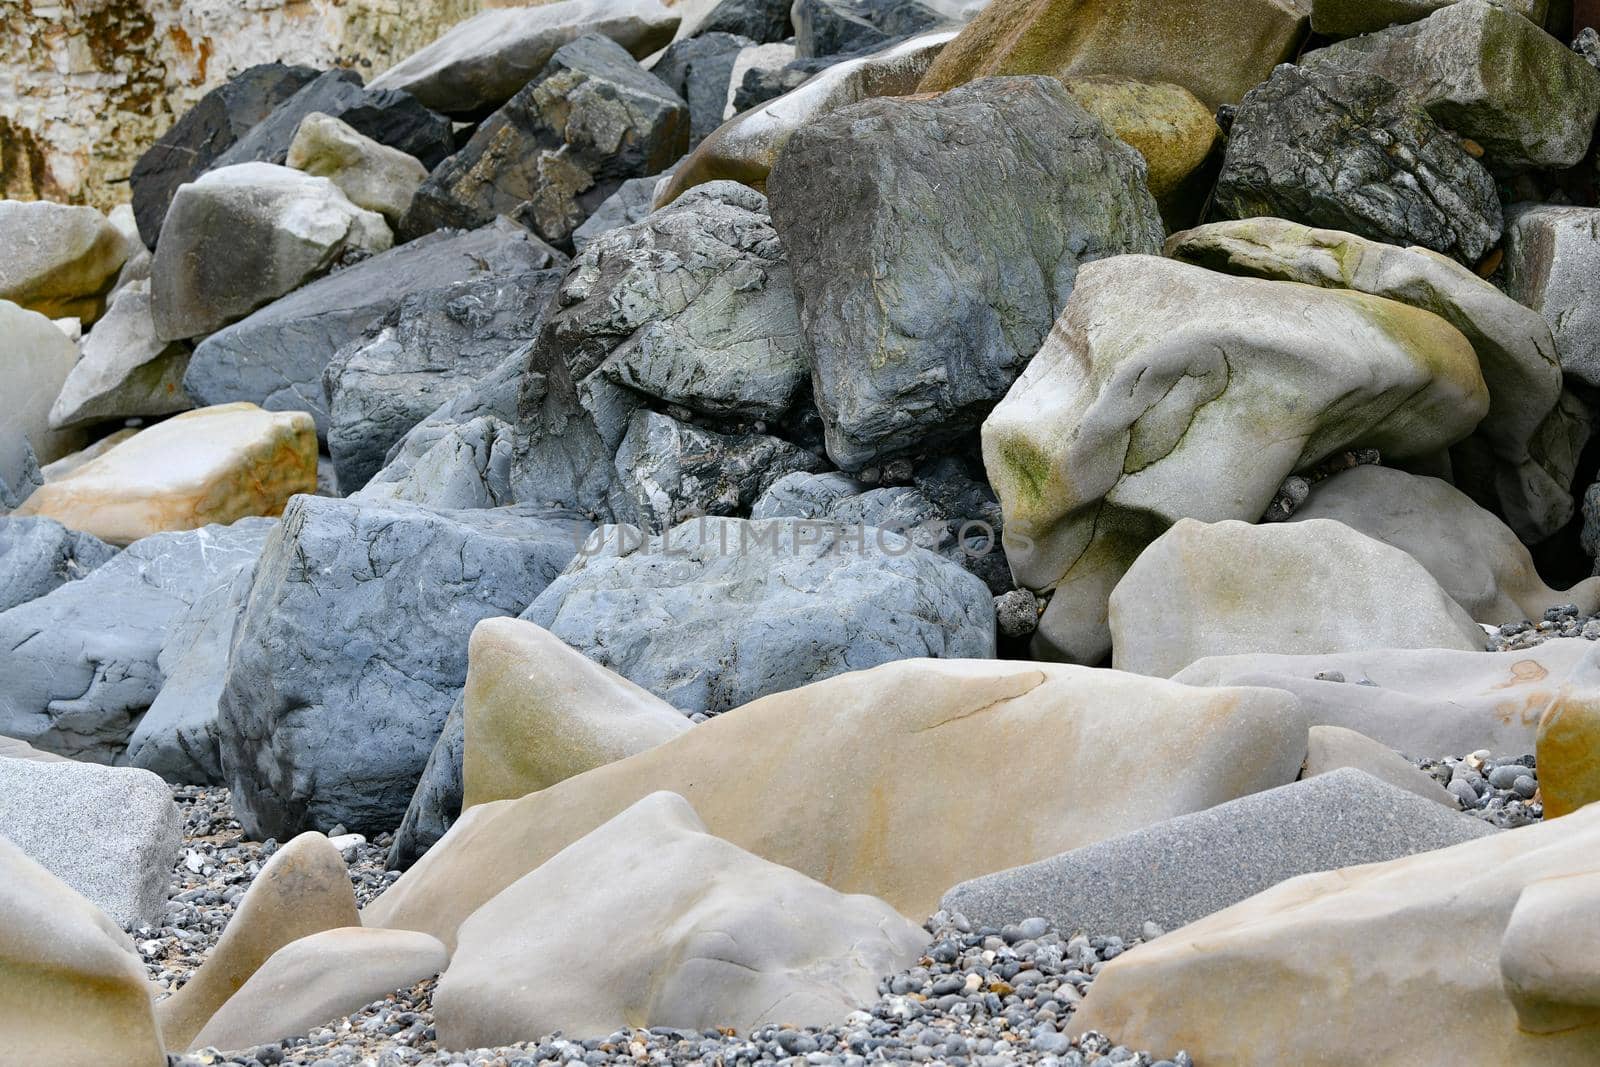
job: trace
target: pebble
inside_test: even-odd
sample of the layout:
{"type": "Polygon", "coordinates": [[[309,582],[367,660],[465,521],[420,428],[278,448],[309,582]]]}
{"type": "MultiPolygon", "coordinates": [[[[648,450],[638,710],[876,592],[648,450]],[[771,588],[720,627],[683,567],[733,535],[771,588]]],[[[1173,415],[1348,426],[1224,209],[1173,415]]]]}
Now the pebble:
{"type": "Polygon", "coordinates": [[[1540,621],[1522,620],[1507,623],[1489,632],[1489,648],[1494,651],[1516,651],[1526,649],[1556,638],[1581,638],[1593,641],[1600,640],[1600,614],[1583,616],[1575,605],[1568,604],[1547,609],[1540,621]]]}
{"type": "Polygon", "coordinates": [[[1538,795],[1536,760],[1532,754],[1498,759],[1484,749],[1459,758],[1421,759],[1412,761],[1442,785],[1461,803],[1463,810],[1496,826],[1508,829],[1537,823],[1543,819],[1543,807],[1538,795]]]}

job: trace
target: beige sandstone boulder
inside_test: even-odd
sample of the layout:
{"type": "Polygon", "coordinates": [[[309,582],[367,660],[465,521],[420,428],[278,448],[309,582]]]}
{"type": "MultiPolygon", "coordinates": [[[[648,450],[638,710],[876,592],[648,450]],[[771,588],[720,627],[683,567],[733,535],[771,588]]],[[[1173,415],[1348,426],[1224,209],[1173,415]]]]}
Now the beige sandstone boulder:
{"type": "Polygon", "coordinates": [[[1404,551],[1422,564],[1447,592],[1477,622],[1497,626],[1525,619],[1539,621],[1547,608],[1571,603],[1587,616],[1600,608],[1600,577],[1591,577],[1564,591],[1549,588],[1539,576],[1530,552],[1512,530],[1447,482],[1379,466],[1363,465],[1337,474],[1315,485],[1308,499],[1294,512],[1290,522],[1324,519],[1336,520],[1367,536],[1404,551]]]}
{"type": "Polygon", "coordinates": [[[879,978],[913,966],[930,940],[926,932],[875,897],[842,894],[802,874],[762,859],[709,833],[687,800],[668,792],[651,794],[567,847],[493,898],[463,923],[454,957],[435,994],[435,1021],[443,1048],[491,1047],[534,1040],[559,1029],[570,1036],[608,1034],[623,1027],[733,1028],[744,1033],[768,1023],[819,1027],[840,1024],[849,1013],[875,1003],[879,978]]]}
{"type": "Polygon", "coordinates": [[[1308,12],[1294,0],[1231,0],[1226,5],[1197,0],[1163,0],[1158,5],[1131,0],[992,0],[934,63],[918,87],[918,92],[941,92],[983,76],[1045,74],[1060,77],[1101,74],[1182,85],[1211,108],[1237,101],[1269,75],[1274,66],[1292,56],[1305,34],[1308,12]]]}
{"type": "Polygon", "coordinates": [[[1442,648],[1468,651],[1485,649],[1485,633],[1418,562],[1405,553],[1330,520],[1255,526],[1235,520],[1208,524],[1184,518],[1149,546],[1117,585],[1110,598],[1110,620],[1116,668],[1166,678],[1204,657],[1253,653],[1309,654],[1384,648],[1442,648]]]}
{"type": "Polygon", "coordinates": [[[322,931],[362,925],[344,858],[321,833],[307,832],[282,845],[261,870],[238,905],[235,914],[205,961],[178,992],[158,1004],[157,1013],[165,1043],[173,1049],[186,1049],[216,1012],[233,997],[271,956],[286,945],[322,931]]]}
{"type": "Polygon", "coordinates": [[[82,434],[52,430],[49,424],[49,412],[78,359],[78,347],[45,316],[12,303],[0,299],[0,381],[4,381],[4,397],[0,411],[0,484],[17,485],[25,451],[31,449],[40,465],[48,464],[82,445],[82,434]]]}
{"type": "Polygon", "coordinates": [[[58,480],[92,460],[97,458],[119,445],[137,435],[141,430],[137,427],[126,427],[107,435],[89,446],[70,453],[57,460],[42,467],[41,472],[44,481],[58,480]]]}
{"type": "Polygon", "coordinates": [[[1464,755],[1485,748],[1496,754],[1534,752],[1539,724],[1550,709],[1600,700],[1600,680],[1590,665],[1600,646],[1579,638],[1552,640],[1518,652],[1465,652],[1436,649],[1381,649],[1310,655],[1254,654],[1210,657],[1196,662],[1175,675],[1173,680],[1192,685],[1257,686],[1294,692],[1313,725],[1324,724],[1348,728],[1408,756],[1464,755]]]}
{"type": "Polygon", "coordinates": [[[87,324],[97,318],[103,308],[104,296],[130,251],[126,237],[95,208],[42,201],[0,200],[0,285],[0,300],[7,300],[52,318],[77,317],[87,324]]]}
{"type": "Polygon", "coordinates": [[[372,140],[339,119],[314,111],[303,119],[289,148],[286,163],[288,167],[332,180],[355,206],[382,214],[392,227],[397,225],[409,207],[417,189],[428,176],[428,169],[412,155],[372,140]]]}
{"type": "Polygon", "coordinates": [[[464,698],[464,806],[524,796],[591,769],[642,752],[690,730],[693,725],[683,712],[583,655],[537,624],[509,618],[494,618],[478,623],[470,638],[464,698]]]}
{"type": "Polygon", "coordinates": [[[1461,808],[1457,799],[1428,774],[1394,750],[1352,730],[1330,725],[1311,726],[1308,736],[1308,752],[1301,779],[1308,779],[1347,768],[1359,770],[1397,787],[1455,810],[1461,808]]]}
{"type": "Polygon", "coordinates": [[[248,515],[278,516],[291,495],[316,491],[317,443],[313,418],[305,412],[266,412],[250,403],[242,402],[189,411],[152,427],[35,491],[16,514],[42,515],[115,544],[126,544],[158,532],[196,529],[211,523],[229,524],[248,515]]]}
{"type": "Polygon", "coordinates": [[[931,915],[945,889],[966,878],[1041,858],[1295,779],[1305,756],[1306,724],[1292,696],[1270,690],[1197,690],[1132,675],[1059,665],[971,660],[904,660],[766,697],[715,718],[671,741],[516,800],[479,805],[465,812],[443,839],[366,911],[367,925],[428,931],[451,945],[461,922],[487,900],[572,842],[653,791],[668,790],[684,796],[716,836],[840,890],[878,895],[912,919],[931,915]],[[971,772],[975,752],[1006,771],[1008,789],[1029,798],[1025,805],[993,803],[974,789],[971,772]],[[1081,781],[1088,775],[1118,784],[1108,792],[1084,791],[1081,781]]]}
{"type": "Polygon", "coordinates": [[[1476,351],[1489,393],[1490,408],[1473,437],[1453,451],[1458,480],[1480,501],[1504,514],[1516,532],[1532,544],[1559,529],[1571,518],[1573,470],[1588,434],[1586,417],[1575,419],[1562,398],[1562,371],[1554,339],[1544,318],[1452,259],[1420,247],[1400,248],[1337,230],[1315,229],[1277,218],[1254,218],[1209,224],[1171,237],[1166,250],[1169,256],[1228,273],[1365,292],[1433,312],[1460,330],[1476,351]]]}
{"type": "Polygon", "coordinates": [[[272,954],[220,1008],[191,1042],[190,1049],[242,1050],[304,1034],[354,1012],[394,991],[406,989],[443,971],[450,958],[438,939],[410,931],[370,930],[358,927],[345,927],[314,933],[285,945],[272,954]]]}
{"type": "Polygon", "coordinates": [[[1600,975],[1596,915],[1600,900],[1600,805],[1572,816],[1385,863],[1300,877],[1132,950],[1103,967],[1071,1023],[1071,1033],[1098,1030],[1133,1048],[1186,1049],[1197,1062],[1242,1067],[1344,1067],[1442,1067],[1467,1060],[1545,1067],[1590,1067],[1600,1046],[1600,975]]]}
{"type": "Polygon", "coordinates": [[[985,467],[1004,511],[1007,558],[1020,586],[1054,592],[1033,647],[1039,657],[1098,663],[1111,646],[1105,611],[1111,590],[1145,546],[1180,518],[1255,521],[1262,515],[1286,476],[1347,448],[1375,448],[1393,460],[1431,455],[1470,434],[1488,407],[1477,357],[1463,334],[1434,314],[1367,294],[1229,276],[1154,256],[1120,256],[1083,265],[1068,303],[1042,348],[982,426],[985,467]]]}
{"type": "Polygon", "coordinates": [[[1184,87],[1168,83],[1149,83],[1108,74],[1064,78],[1066,88],[1076,101],[1141,154],[1148,166],[1148,187],[1157,200],[1168,226],[1181,225],[1195,218],[1209,192],[1211,174],[1203,169],[1222,135],[1212,111],[1184,87]]]}
{"type": "Polygon", "coordinates": [[[19,1067],[50,1064],[54,1067],[165,1067],[166,1062],[143,964],[127,935],[102,913],[0,835],[0,1004],[4,1004],[0,1062],[19,1067]]]}
{"type": "Polygon", "coordinates": [[[136,417],[162,416],[187,410],[195,406],[181,385],[191,349],[184,343],[157,340],[150,306],[149,281],[136,281],[116,291],[108,310],[81,345],[81,356],[66,379],[49,413],[50,426],[57,429],[136,417]]]}

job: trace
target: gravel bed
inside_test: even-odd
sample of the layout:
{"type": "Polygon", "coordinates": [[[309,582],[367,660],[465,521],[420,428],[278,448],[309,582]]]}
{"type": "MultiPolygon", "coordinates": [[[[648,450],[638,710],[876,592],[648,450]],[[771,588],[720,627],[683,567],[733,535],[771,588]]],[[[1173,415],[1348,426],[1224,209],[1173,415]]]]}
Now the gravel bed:
{"type": "Polygon", "coordinates": [[[1508,623],[1488,632],[1489,647],[1491,651],[1515,651],[1529,648],[1555,638],[1582,638],[1593,641],[1600,640],[1600,615],[1582,615],[1576,606],[1571,604],[1549,608],[1538,622],[1523,620],[1508,623]]]}
{"type": "Polygon", "coordinates": [[[1535,755],[1495,758],[1485,749],[1462,757],[1412,760],[1423,770],[1431,775],[1460,801],[1464,811],[1501,828],[1511,829],[1542,821],[1543,809],[1539,791],[1535,755]]]}

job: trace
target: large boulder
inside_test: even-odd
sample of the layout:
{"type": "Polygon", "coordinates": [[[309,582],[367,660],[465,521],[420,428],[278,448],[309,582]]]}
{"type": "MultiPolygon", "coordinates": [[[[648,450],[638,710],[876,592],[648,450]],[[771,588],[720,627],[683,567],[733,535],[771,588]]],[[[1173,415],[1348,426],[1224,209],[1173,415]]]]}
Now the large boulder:
{"type": "Polygon", "coordinates": [[[487,10],[459,23],[426,47],[397,63],[371,82],[371,88],[405,90],[430,107],[455,115],[477,117],[499,108],[540,73],[560,47],[588,33],[610,38],[640,60],[669,43],[680,19],[655,0],[563,0],[557,3],[487,10]]]}
{"type": "Polygon", "coordinates": [[[690,110],[690,148],[694,147],[724,122],[733,70],[743,49],[755,43],[747,38],[725,33],[700,33],[695,36],[681,39],[669,46],[651,68],[651,72],[687,103],[690,110]]]}
{"type": "Polygon", "coordinates": [[[0,613],[43,596],[64,584],[83,578],[116,555],[117,550],[91,535],[71,530],[50,519],[35,517],[0,518],[0,613]]]}
{"type": "Polygon", "coordinates": [[[980,659],[995,654],[992,597],[982,582],[955,564],[889,532],[788,519],[753,522],[731,519],[698,519],[681,524],[660,537],[645,537],[632,527],[616,527],[584,547],[578,559],[535,600],[522,615],[591,658],[682,710],[719,712],[835,675],[913,656],[980,659]],[[656,639],[665,626],[680,636],[670,643],[656,639]]]}
{"type": "Polygon", "coordinates": [[[286,842],[267,860],[241,897],[230,921],[200,967],[178,991],[158,1004],[157,1013],[163,1038],[170,1049],[186,1049],[204,1026],[278,950],[301,939],[325,931],[362,925],[346,864],[338,850],[322,834],[306,833],[286,842]]]}
{"type": "Polygon", "coordinates": [[[880,49],[900,38],[944,28],[950,21],[941,7],[948,6],[920,0],[795,0],[791,7],[797,56],[806,57],[825,57],[880,49]]]}
{"type": "Polygon", "coordinates": [[[54,752],[108,764],[122,752],[134,727],[157,696],[164,680],[157,661],[174,622],[211,588],[231,581],[240,568],[252,565],[273,523],[265,519],[248,519],[230,526],[156,535],[140,541],[78,581],[69,582],[42,597],[0,613],[0,732],[54,752]]]}
{"type": "Polygon", "coordinates": [[[769,419],[784,415],[807,389],[808,375],[789,259],[770,221],[766,197],[731,181],[704,184],[655,214],[590,239],[562,284],[559,304],[551,317],[551,342],[571,351],[570,361],[581,374],[598,372],[615,383],[705,415],[769,419]]]}
{"type": "Polygon", "coordinates": [[[1569,375],[1588,386],[1600,386],[1600,311],[1596,310],[1592,294],[1592,279],[1600,268],[1600,209],[1568,206],[1524,205],[1512,212],[1506,234],[1506,288],[1512,297],[1542,315],[1551,328],[1562,369],[1569,375]]]}
{"type": "Polygon", "coordinates": [[[465,740],[464,715],[464,697],[459,695],[446,718],[393,840],[387,859],[389,869],[403,871],[412,865],[445,834],[461,813],[464,793],[463,771],[465,740]]]}
{"type": "Polygon", "coordinates": [[[1523,754],[1534,752],[1541,721],[1565,708],[1594,702],[1599,691],[1587,676],[1586,662],[1597,646],[1583,639],[1557,639],[1514,653],[1433,649],[1383,649],[1321,654],[1247,654],[1212,657],[1195,662],[1174,676],[1174,680],[1198,686],[1233,685],[1270,687],[1294,693],[1313,724],[1344,727],[1406,754],[1434,758],[1447,754],[1462,756],[1480,750],[1523,754]]]}
{"type": "Polygon", "coordinates": [[[1433,454],[1470,434],[1487,410],[1488,398],[1476,355],[1462,333],[1431,313],[1365,294],[1227,276],[1163,259],[1128,255],[1085,265],[1066,310],[1040,351],[983,426],[986,470],[1005,511],[1006,554],[1021,586],[1055,591],[1035,642],[1036,654],[1096,663],[1110,648],[1104,610],[1112,588],[1146,545],[1181,517],[1257,520],[1287,475],[1349,447],[1369,447],[1397,460],[1433,454]]]}
{"type": "Polygon", "coordinates": [[[7,1006],[6,1055],[17,1063],[46,1063],[77,1067],[116,1062],[131,1067],[165,1067],[166,1061],[142,961],[128,937],[107,916],[0,835],[0,994],[7,1006]]]}
{"type": "Polygon", "coordinates": [[[1306,54],[1301,61],[1306,67],[1338,76],[1367,72],[1388,80],[1456,135],[1474,140],[1489,167],[1500,171],[1532,167],[1572,167],[1588,153],[1600,107],[1600,72],[1533,22],[1497,0],[1460,0],[1442,7],[1423,20],[1344,41],[1306,54]]]}
{"type": "Polygon", "coordinates": [[[853,472],[888,456],[951,440],[975,428],[1034,355],[1071,293],[1081,263],[1123,253],[1158,251],[1164,230],[1138,154],[1114,138],[1053,78],[986,79],[934,98],[880,98],[831,112],[790,138],[768,180],[775,226],[789,255],[830,458],[853,472]]]}
{"type": "Polygon", "coordinates": [[[443,945],[428,935],[407,931],[368,930],[357,927],[328,929],[291,942],[274,952],[218,1010],[192,1040],[189,1048],[249,1049],[299,1035],[353,1013],[397,990],[404,990],[443,971],[450,959],[443,945]]]}
{"type": "Polygon", "coordinates": [[[7,384],[0,410],[0,488],[9,487],[17,496],[6,506],[13,507],[28,495],[19,489],[39,484],[38,466],[59,459],[81,445],[83,437],[76,433],[51,430],[48,415],[78,359],[78,347],[45,316],[0,299],[0,335],[7,339],[0,349],[0,376],[7,384]]]}
{"type": "Polygon", "coordinates": [[[1262,652],[1304,654],[1396,648],[1484,649],[1484,632],[1421,565],[1406,553],[1328,519],[1258,526],[1232,520],[1209,524],[1183,518],[1144,551],[1111,593],[1108,614],[1117,668],[1167,678],[1204,657],[1262,652]]]}
{"type": "Polygon", "coordinates": [[[1308,734],[1308,753],[1300,778],[1308,780],[1350,769],[1360,771],[1391,785],[1454,811],[1461,810],[1461,802],[1433,777],[1397,751],[1353,730],[1325,724],[1312,726],[1308,734]]]}
{"type": "Polygon", "coordinates": [[[539,626],[516,619],[485,619],[472,631],[464,696],[464,805],[519,797],[668,741],[691,728],[690,720],[680,710],[585,657],[539,626]]]}
{"type": "Polygon", "coordinates": [[[1373,465],[1363,465],[1337,474],[1314,486],[1308,499],[1294,512],[1290,522],[1330,518],[1374,539],[1404,551],[1422,564],[1441,586],[1476,622],[1496,626],[1511,622],[1543,619],[1546,609],[1574,603],[1585,616],[1600,610],[1600,577],[1592,577],[1564,592],[1549,588],[1540,577],[1531,554],[1514,532],[1446,482],[1373,465]]]}
{"type": "Polygon", "coordinates": [[[203,341],[196,349],[184,377],[184,389],[201,405],[246,400],[272,410],[302,410],[312,412],[321,435],[327,432],[328,412],[322,374],[335,353],[400,304],[408,295],[494,274],[534,270],[564,264],[564,258],[521,227],[504,219],[467,233],[437,233],[346,268],[303,287],[203,341]]]}
{"type": "Polygon", "coordinates": [[[356,206],[380,213],[392,227],[399,224],[429,170],[413,155],[380,143],[358,131],[341,119],[314,111],[302,119],[287,150],[284,163],[291,168],[332,180],[356,206]]]}
{"type": "Polygon", "coordinates": [[[1125,954],[1098,971],[1091,993],[1073,1016],[1071,1032],[1100,1031],[1134,1047],[1185,1048],[1196,1060],[1247,1067],[1346,1062],[1392,1067],[1424,1061],[1446,1062],[1468,1034],[1474,1054],[1498,1062],[1574,1067],[1593,1063],[1598,1014],[1592,993],[1600,976],[1592,950],[1596,859],[1600,852],[1600,806],[1577,815],[1406,858],[1294,879],[1125,954]],[[1565,886],[1579,891],[1585,905],[1553,907],[1565,886]]]}
{"type": "Polygon", "coordinates": [[[1225,217],[1277,216],[1357,234],[1388,244],[1420,245],[1473,265],[1479,262],[1499,238],[1504,223],[1496,186],[1489,172],[1453,137],[1388,79],[1359,71],[1340,74],[1285,64],[1245,97],[1235,116],[1215,193],[1216,213],[1225,217]]]}
{"type": "Polygon", "coordinates": [[[1345,769],[1271,789],[1022,867],[990,874],[954,887],[942,899],[940,908],[963,915],[975,925],[999,927],[1041,915],[1061,931],[1089,931],[1136,939],[1147,921],[1172,931],[1300,875],[1386,861],[1448,847],[1496,833],[1486,822],[1410,794],[1359,770],[1345,769]]]}
{"type": "Polygon", "coordinates": [[[99,316],[107,292],[130,251],[126,237],[95,208],[38,201],[0,200],[0,247],[6,251],[0,263],[0,300],[9,301],[52,318],[76,317],[87,323],[99,316]]]}
{"type": "Polygon", "coordinates": [[[574,257],[581,255],[589,243],[597,237],[612,230],[637,222],[649,215],[654,208],[655,187],[663,176],[654,175],[626,180],[591,213],[587,219],[573,231],[571,237],[574,247],[574,257]]]}
{"type": "Polygon", "coordinates": [[[620,1028],[667,1026],[694,1031],[726,1026],[746,1033],[766,1024],[827,1027],[876,1001],[879,977],[914,965],[928,943],[927,933],[877,898],[845,894],[712,835],[684,797],[662,791],[646,797],[567,847],[490,900],[461,927],[458,945],[434,996],[439,1042],[457,1049],[536,1040],[549,1033],[606,1034],[620,1028]]]}
{"type": "Polygon", "coordinates": [[[158,533],[196,529],[213,524],[226,525],[250,516],[278,516],[292,494],[316,490],[317,448],[313,420],[302,412],[265,412],[251,404],[239,403],[189,411],[151,427],[36,490],[15,514],[44,516],[112,543],[126,545],[158,533]]]}
{"type": "Polygon", "coordinates": [[[642,69],[625,48],[603,36],[588,34],[558,48],[542,72],[485,121],[457,153],[434,170],[419,189],[399,230],[407,239],[447,226],[471,228],[515,210],[542,239],[569,248],[571,232],[627,179],[661,172],[688,150],[689,106],[659,79],[642,69]]]}
{"type": "Polygon", "coordinates": [[[876,53],[834,64],[792,91],[728,120],[682,160],[655,193],[657,206],[666,205],[696,185],[719,180],[737,181],[764,191],[767,176],[791,136],[833,111],[873,97],[911,94],[933,58],[956,34],[947,30],[917,36],[876,53]]]}
{"type": "Polygon", "coordinates": [[[1108,74],[1184,86],[1210,107],[1236,102],[1297,49],[1304,35],[1307,20],[1304,6],[1291,0],[1238,0],[1223,6],[1201,0],[1168,0],[1158,5],[1129,4],[1120,0],[992,0],[950,45],[922,79],[918,92],[940,92],[984,76],[1024,74],[1073,75],[1108,74]]]}
{"type": "Polygon", "coordinates": [[[80,358],[66,378],[49,414],[50,425],[59,429],[129,418],[160,416],[188,410],[195,405],[181,387],[191,350],[184,342],[163,341],[156,336],[149,281],[141,279],[117,291],[105,315],[82,341],[80,358]]]}
{"type": "Polygon", "coordinates": [[[879,895],[906,916],[928,916],[946,889],[962,880],[1049,856],[1293,780],[1305,755],[1306,723],[1292,696],[1270,690],[1199,690],[1121,673],[1051,664],[910,660],[832,679],[755,702],[635,756],[592,770],[525,798],[471,807],[438,844],[365,911],[366,925],[423,930],[453,945],[459,925],[485,902],[589,831],[658,789],[688,798],[712,834],[840,890],[879,895]],[[1006,771],[1007,789],[1026,804],[974,804],[970,785],[974,752],[1006,771]],[[1115,791],[1084,790],[1084,780],[1116,781],[1115,791]]]}
{"type": "Polygon", "coordinates": [[[563,272],[558,267],[530,271],[487,275],[408,295],[358,339],[336,351],[323,374],[329,412],[328,447],[341,487],[347,494],[363,487],[384,464],[389,451],[411,428],[490,373],[511,354],[537,336],[563,272]]]}
{"type": "MultiPolygon", "coordinates": [[[[1315,33],[1332,38],[1354,37],[1417,21],[1458,0],[1310,0],[1311,26],[1315,33]]],[[[1505,7],[1530,19],[1537,25],[1543,25],[1547,7],[1547,0],[1501,0],[1505,7]]]]}
{"type": "Polygon", "coordinates": [[[152,270],[151,307],[157,337],[166,341],[202,336],[238,320],[331,269],[343,255],[368,255],[388,249],[394,239],[381,215],[356,207],[331,181],[272,164],[246,163],[211,171],[177,190],[165,221],[152,270]]]}
{"type": "Polygon", "coordinates": [[[490,616],[518,614],[562,570],[591,527],[579,519],[524,510],[437,511],[413,505],[294,497],[262,553],[247,604],[238,623],[219,709],[220,749],[240,819],[252,835],[283,839],[303,829],[343,825],[352,831],[377,834],[399,822],[455,695],[465,681],[467,640],[475,623],[490,616]]]}
{"type": "MultiPolygon", "coordinates": [[[[1257,218],[1209,225],[1172,236],[1165,249],[1170,256],[1224,272],[1366,292],[1431,311],[1457,327],[1474,347],[1489,392],[1490,408],[1471,441],[1490,453],[1491,465],[1477,480],[1486,483],[1483,503],[1502,512],[1520,536],[1532,544],[1562,528],[1572,516],[1572,469],[1587,437],[1584,422],[1575,429],[1562,400],[1562,370],[1548,326],[1540,316],[1462,266],[1422,248],[1400,248],[1339,231],[1312,229],[1280,219],[1257,218]]],[[[1472,449],[1464,446],[1454,453],[1457,469],[1472,467],[1472,449]]]]}

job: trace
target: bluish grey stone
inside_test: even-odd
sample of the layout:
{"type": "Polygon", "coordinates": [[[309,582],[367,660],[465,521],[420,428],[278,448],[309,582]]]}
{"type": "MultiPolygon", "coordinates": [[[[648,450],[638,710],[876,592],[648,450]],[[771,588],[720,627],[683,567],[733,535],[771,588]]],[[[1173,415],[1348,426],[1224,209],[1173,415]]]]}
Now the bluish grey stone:
{"type": "Polygon", "coordinates": [[[396,831],[388,858],[388,867],[393,870],[406,870],[446,833],[460,813],[464,795],[464,699],[459,695],[447,716],[399,827],[396,831]]]}
{"type": "Polygon", "coordinates": [[[839,472],[794,472],[785,475],[772,484],[752,506],[750,518],[760,520],[788,517],[810,519],[826,518],[836,503],[865,492],[868,487],[846,474],[839,472]]]}
{"type": "Polygon", "coordinates": [[[910,657],[991,658],[996,650],[992,598],[983,583],[960,567],[894,534],[871,529],[848,531],[834,523],[789,519],[761,522],[716,518],[688,521],[662,536],[645,539],[632,527],[608,527],[584,548],[583,554],[532,603],[522,617],[543,626],[577,650],[684,711],[722,712],[775,692],[792,689],[839,674],[910,657]]]}
{"type": "Polygon", "coordinates": [[[1169,932],[1299,875],[1390,860],[1448,847],[1498,832],[1481,820],[1458,813],[1357,770],[1343,769],[1252,795],[1034,863],[961,883],[945,894],[940,907],[963,914],[976,925],[999,926],[1033,916],[1045,917],[1061,931],[1090,931],[1130,938],[1140,936],[1143,922],[1153,921],[1169,932]]]}
{"type": "Polygon", "coordinates": [[[733,67],[740,51],[757,43],[746,37],[728,33],[702,31],[694,36],[676,41],[667,48],[650,71],[689,104],[691,129],[690,150],[723,123],[733,67]]]}
{"type": "Polygon", "coordinates": [[[632,178],[622,183],[617,190],[604,200],[584,222],[573,231],[574,256],[581,256],[586,246],[600,235],[641,220],[654,210],[654,190],[663,175],[651,175],[646,177],[632,178]]]}
{"type": "Polygon", "coordinates": [[[155,700],[165,680],[158,659],[176,621],[211,588],[231,582],[238,569],[252,565],[275,522],[268,519],[244,519],[232,525],[161,534],[139,540],[82,579],[64,584],[46,595],[0,613],[0,732],[46,750],[106,764],[121,755],[137,722],[155,700]]]}
{"type": "Polygon", "coordinates": [[[117,549],[86,533],[69,530],[58,522],[44,517],[24,516],[0,519],[0,612],[43,596],[65,583],[82,578],[116,555],[117,549]]]}
{"type": "Polygon", "coordinates": [[[325,831],[337,824],[368,835],[391,829],[400,821],[466,672],[468,636],[482,618],[514,615],[530,603],[570,560],[592,525],[571,515],[523,508],[446,511],[404,503],[297,496],[265,547],[235,637],[219,708],[219,739],[223,769],[247,834],[284,840],[309,827],[325,831]]]}

